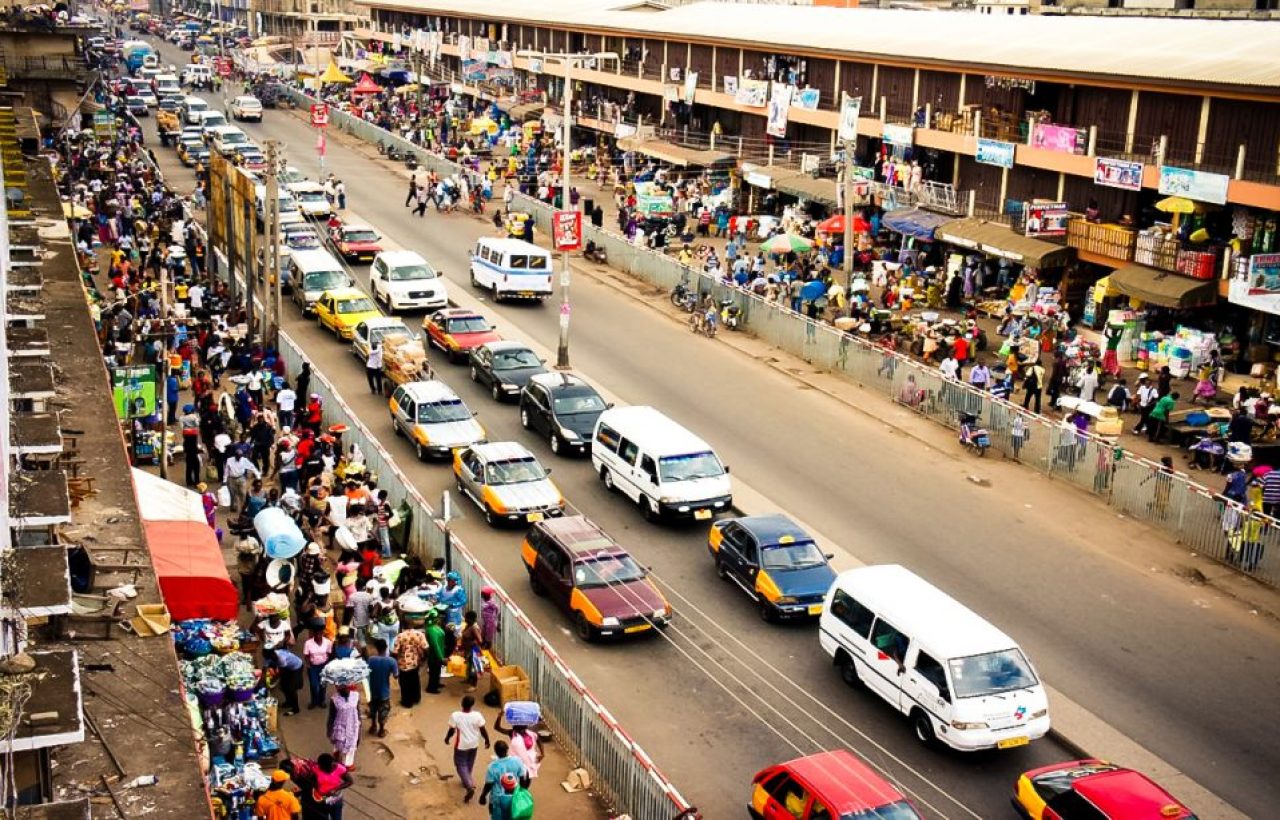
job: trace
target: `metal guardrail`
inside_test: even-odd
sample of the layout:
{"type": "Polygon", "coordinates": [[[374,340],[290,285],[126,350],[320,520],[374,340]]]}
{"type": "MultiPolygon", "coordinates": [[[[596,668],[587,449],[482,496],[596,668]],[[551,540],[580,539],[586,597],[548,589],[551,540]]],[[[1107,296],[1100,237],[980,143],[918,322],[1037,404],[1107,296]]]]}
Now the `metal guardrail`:
{"type": "MultiPolygon", "coordinates": [[[[604,247],[612,266],[668,291],[688,274],[704,293],[713,292],[718,299],[731,298],[741,307],[743,327],[772,345],[897,401],[910,375],[925,396],[916,408],[922,415],[955,430],[960,409],[977,415],[990,432],[994,449],[1053,478],[1065,480],[1102,498],[1106,503],[1132,517],[1160,527],[1182,544],[1267,584],[1280,586],[1280,520],[1246,508],[1201,485],[1095,435],[1083,434],[961,383],[945,381],[937,370],[901,354],[885,351],[872,343],[684,267],[664,254],[635,246],[616,233],[584,224],[584,238],[604,247]]],[[[384,142],[415,153],[424,168],[446,175],[459,172],[459,166],[365,121],[334,110],[331,121],[347,132],[373,143],[384,142]]],[[[534,215],[536,229],[548,233],[553,209],[545,203],[517,194],[518,207],[534,215]]],[[[318,101],[290,88],[300,105],[318,101]]]]}
{"type": "MultiPolygon", "coordinates": [[[[503,588],[486,570],[456,535],[449,534],[428,503],[398,467],[391,456],[343,400],[322,373],[313,370],[310,390],[323,398],[324,424],[344,423],[348,428],[345,439],[359,444],[369,469],[378,476],[379,487],[387,490],[393,507],[406,500],[412,511],[408,550],[430,567],[431,560],[449,555],[451,567],[460,574],[469,600],[479,601],[481,587],[492,587],[502,608],[502,627],[497,637],[497,651],[504,664],[517,664],[527,672],[534,699],[541,704],[544,718],[559,744],[576,764],[590,771],[597,796],[610,808],[639,820],[668,820],[690,807],[674,786],[551,647],[503,588]]],[[[296,342],[282,330],[279,347],[290,374],[296,374],[305,358],[296,342]]]]}

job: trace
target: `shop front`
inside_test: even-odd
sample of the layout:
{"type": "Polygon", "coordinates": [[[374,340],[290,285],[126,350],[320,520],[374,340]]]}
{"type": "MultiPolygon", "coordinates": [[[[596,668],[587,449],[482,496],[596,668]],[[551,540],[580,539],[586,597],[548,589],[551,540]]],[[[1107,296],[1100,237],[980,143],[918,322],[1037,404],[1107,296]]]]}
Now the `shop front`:
{"type": "Polygon", "coordinates": [[[966,284],[976,274],[972,273],[980,266],[985,270],[994,266],[994,277],[998,292],[1005,293],[1005,297],[979,302],[976,310],[988,315],[999,316],[1009,309],[1016,313],[1056,314],[1072,293],[1069,273],[1075,256],[1074,248],[1019,233],[1006,224],[971,217],[949,220],[934,229],[934,239],[954,249],[947,257],[948,273],[961,273],[966,284]]]}

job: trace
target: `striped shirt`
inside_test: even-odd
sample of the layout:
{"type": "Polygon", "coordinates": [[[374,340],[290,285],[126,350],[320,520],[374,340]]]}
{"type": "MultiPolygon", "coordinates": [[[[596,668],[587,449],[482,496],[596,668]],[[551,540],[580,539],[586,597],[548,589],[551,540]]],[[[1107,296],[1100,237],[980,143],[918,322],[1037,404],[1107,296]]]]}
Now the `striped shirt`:
{"type": "Polygon", "coordinates": [[[1270,504],[1280,503],[1280,471],[1273,470],[1267,473],[1262,482],[1263,498],[1263,503],[1270,504]]]}

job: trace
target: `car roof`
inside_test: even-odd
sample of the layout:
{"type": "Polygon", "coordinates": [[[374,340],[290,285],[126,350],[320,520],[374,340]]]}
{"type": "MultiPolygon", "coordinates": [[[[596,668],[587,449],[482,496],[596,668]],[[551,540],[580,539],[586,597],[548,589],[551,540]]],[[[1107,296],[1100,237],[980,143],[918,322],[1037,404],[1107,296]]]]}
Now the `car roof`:
{"type": "Polygon", "coordinates": [[[708,451],[712,449],[706,442],[653,407],[642,405],[610,408],[603,413],[600,419],[600,424],[607,424],[644,449],[653,451],[653,456],[660,457],[679,450],[685,453],[708,451]]]}
{"type": "Polygon", "coordinates": [[[459,399],[455,391],[442,381],[436,380],[406,382],[402,385],[407,393],[416,401],[438,401],[459,399]]]}
{"type": "Polygon", "coordinates": [[[506,442],[491,442],[472,446],[471,450],[484,460],[491,461],[524,460],[536,457],[522,444],[508,441],[506,442]]]}
{"type": "Polygon", "coordinates": [[[1072,785],[1073,789],[1108,816],[1116,818],[1163,817],[1172,820],[1190,815],[1189,809],[1146,775],[1131,769],[1118,768],[1112,771],[1106,771],[1076,779],[1072,785]]]}
{"type": "Polygon", "coordinates": [[[560,544],[564,549],[575,557],[590,554],[626,554],[626,550],[592,521],[581,515],[574,515],[542,520],[536,525],[560,544]]]}
{"type": "Polygon", "coordinates": [[[340,226],[340,229],[344,231],[349,230],[365,230],[374,231],[374,229],[369,225],[361,223],[345,223],[340,226]]]}
{"type": "Polygon", "coordinates": [[[351,287],[345,287],[325,291],[324,294],[328,295],[336,299],[345,300],[357,298],[367,298],[366,294],[357,288],[351,287]]]}
{"type": "Polygon", "coordinates": [[[486,348],[493,352],[502,352],[516,350],[532,350],[529,346],[521,342],[509,340],[495,340],[481,345],[482,348],[486,348]]]}
{"type": "Polygon", "coordinates": [[[812,541],[813,537],[788,517],[781,514],[746,516],[732,520],[752,534],[761,545],[765,546],[812,541]]]}
{"type": "Polygon", "coordinates": [[[291,191],[303,191],[324,192],[323,186],[314,181],[308,180],[303,180],[296,182],[288,183],[285,187],[291,191]]]}
{"type": "Polygon", "coordinates": [[[576,388],[588,390],[595,392],[591,385],[583,379],[575,374],[566,372],[549,372],[537,374],[531,377],[530,381],[552,390],[567,388],[576,388]]]}
{"type": "Polygon", "coordinates": [[[235,97],[235,101],[248,101],[259,102],[257,98],[251,95],[243,95],[235,97]]]}
{"type": "Polygon", "coordinates": [[[537,252],[549,255],[550,252],[544,249],[520,239],[512,237],[482,237],[479,241],[492,248],[502,250],[532,252],[537,252]]]}
{"type": "Polygon", "coordinates": [[[392,316],[379,316],[381,317],[371,318],[364,321],[371,327],[380,327],[395,326],[404,327],[407,331],[407,327],[404,322],[400,317],[392,316]]]}
{"type": "Polygon", "coordinates": [[[780,764],[778,768],[788,771],[806,783],[835,816],[864,812],[904,800],[904,795],[848,750],[838,749],[808,756],[780,764]]]}
{"type": "Polygon", "coordinates": [[[835,587],[849,593],[860,603],[885,618],[897,628],[926,644],[929,652],[947,658],[958,658],[1018,647],[1016,642],[989,622],[942,591],[900,565],[891,564],[860,567],[843,572],[836,578],[835,587]]]}
{"type": "Polygon", "coordinates": [[[384,250],[379,254],[380,258],[389,265],[394,266],[421,263],[430,266],[426,259],[415,251],[407,250],[384,250]]]}
{"type": "Polygon", "coordinates": [[[439,311],[439,315],[442,315],[445,319],[466,318],[477,318],[486,319],[483,315],[476,311],[463,308],[449,308],[439,311]]]}

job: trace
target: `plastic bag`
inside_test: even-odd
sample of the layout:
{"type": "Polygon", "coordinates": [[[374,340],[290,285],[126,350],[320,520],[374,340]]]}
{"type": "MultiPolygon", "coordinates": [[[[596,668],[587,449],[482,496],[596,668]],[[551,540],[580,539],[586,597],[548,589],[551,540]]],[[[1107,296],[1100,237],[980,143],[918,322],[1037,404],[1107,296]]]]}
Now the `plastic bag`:
{"type": "Polygon", "coordinates": [[[229,488],[225,484],[220,486],[217,492],[217,501],[220,507],[231,507],[231,494],[229,488]]]}
{"type": "Polygon", "coordinates": [[[537,702],[529,701],[514,701],[508,701],[504,708],[504,719],[509,726],[536,726],[541,720],[541,713],[540,706],[537,702]]]}
{"type": "Polygon", "coordinates": [[[451,655],[448,660],[446,668],[449,674],[455,677],[465,677],[467,672],[467,664],[465,659],[460,655],[451,655]]]}
{"type": "Polygon", "coordinates": [[[534,803],[530,792],[522,787],[517,787],[512,796],[509,817],[513,820],[531,820],[534,816],[534,803]]]}

